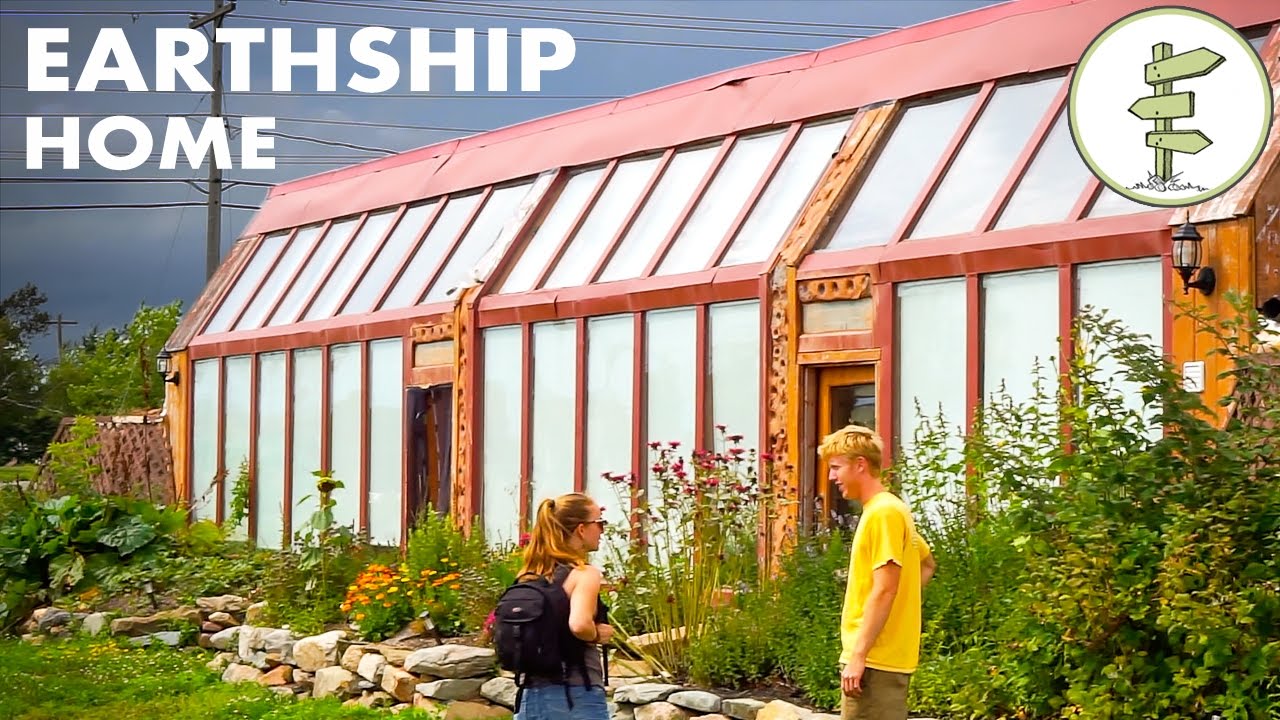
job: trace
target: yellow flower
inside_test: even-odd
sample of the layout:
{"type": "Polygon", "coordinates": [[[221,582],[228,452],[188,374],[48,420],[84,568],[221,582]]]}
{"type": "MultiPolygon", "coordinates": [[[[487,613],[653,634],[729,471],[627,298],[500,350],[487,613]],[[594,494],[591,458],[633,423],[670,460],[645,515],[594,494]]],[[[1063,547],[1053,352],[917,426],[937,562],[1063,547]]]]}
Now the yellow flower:
{"type": "Polygon", "coordinates": [[[456,590],[460,589],[460,585],[456,583],[449,586],[451,590],[456,590]]]}
{"type": "Polygon", "coordinates": [[[387,597],[384,593],[380,593],[375,596],[375,600],[383,600],[387,597]]]}
{"type": "Polygon", "coordinates": [[[365,617],[365,613],[357,613],[354,618],[358,621],[362,621],[365,617]]]}
{"type": "Polygon", "coordinates": [[[388,589],[388,593],[394,593],[398,592],[399,587],[395,586],[393,586],[388,589]]]}

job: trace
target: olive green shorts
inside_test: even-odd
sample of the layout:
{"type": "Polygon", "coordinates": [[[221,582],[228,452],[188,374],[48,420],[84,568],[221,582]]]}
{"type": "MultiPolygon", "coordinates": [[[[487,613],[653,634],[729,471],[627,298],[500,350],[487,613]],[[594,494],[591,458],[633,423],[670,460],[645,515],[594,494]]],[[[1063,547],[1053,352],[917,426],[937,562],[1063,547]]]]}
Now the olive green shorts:
{"type": "Polygon", "coordinates": [[[867,668],[864,673],[861,684],[862,689],[860,697],[842,696],[841,720],[907,720],[907,692],[910,675],[867,668]]]}

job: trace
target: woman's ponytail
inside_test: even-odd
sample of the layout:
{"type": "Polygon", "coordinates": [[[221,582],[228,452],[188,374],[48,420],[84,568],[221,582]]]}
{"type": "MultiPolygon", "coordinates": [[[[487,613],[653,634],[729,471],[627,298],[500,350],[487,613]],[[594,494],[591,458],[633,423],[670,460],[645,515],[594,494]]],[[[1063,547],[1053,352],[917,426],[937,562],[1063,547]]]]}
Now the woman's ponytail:
{"type": "Polygon", "coordinates": [[[536,511],[528,545],[525,549],[523,567],[520,574],[529,573],[547,576],[551,575],[556,565],[561,563],[575,565],[585,562],[584,553],[575,549],[571,541],[572,532],[580,524],[587,521],[593,501],[586,495],[579,493],[571,493],[555,498],[541,500],[536,511]]]}

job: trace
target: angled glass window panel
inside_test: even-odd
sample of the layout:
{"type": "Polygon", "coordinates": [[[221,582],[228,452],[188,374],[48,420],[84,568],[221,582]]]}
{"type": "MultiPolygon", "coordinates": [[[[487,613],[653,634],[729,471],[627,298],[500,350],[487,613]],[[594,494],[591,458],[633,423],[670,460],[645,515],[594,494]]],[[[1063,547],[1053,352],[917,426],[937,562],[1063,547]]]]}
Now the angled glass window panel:
{"type": "Polygon", "coordinates": [[[558,197],[526,246],[503,284],[500,293],[524,292],[533,289],[539,274],[561,244],[572,224],[591,197],[604,168],[597,168],[573,174],[566,182],[558,197]]]}
{"type": "Polygon", "coordinates": [[[543,286],[547,288],[572,287],[587,282],[591,273],[624,221],[628,213],[638,202],[640,194],[654,173],[660,159],[656,156],[619,163],[600,195],[543,286]]]}
{"type": "Polygon", "coordinates": [[[729,266],[763,261],[781,240],[831,161],[849,127],[851,118],[842,118],[834,121],[809,124],[802,130],[730,246],[720,265],[729,266]]]}
{"type": "Polygon", "coordinates": [[[325,282],[303,319],[308,320],[328,318],[334,316],[343,297],[378,246],[395,215],[395,211],[389,210],[370,215],[329,277],[325,282]]]}
{"type": "Polygon", "coordinates": [[[299,230],[293,239],[283,251],[278,262],[262,284],[258,292],[250,302],[240,320],[235,326],[235,330],[255,329],[262,326],[263,322],[281,297],[289,281],[295,274],[315,245],[323,226],[315,225],[299,230]]]}
{"type": "Polygon", "coordinates": [[[439,201],[431,201],[408,209],[343,307],[340,314],[364,313],[372,310],[379,299],[379,294],[384,290],[392,275],[411,250],[439,201]]]}
{"type": "Polygon", "coordinates": [[[289,236],[289,231],[266,236],[223,301],[218,310],[206,328],[203,334],[212,334],[228,331],[246,302],[272,266],[289,236]]]}
{"type": "Polygon", "coordinates": [[[891,134],[844,216],[822,249],[839,250],[887,243],[912,205],[975,100],[976,94],[970,93],[963,96],[907,109],[891,134]]]}
{"type": "Polygon", "coordinates": [[[276,310],[268,321],[266,326],[276,326],[294,322],[301,311],[304,303],[317,290],[316,285],[324,280],[323,274],[348,244],[360,218],[350,218],[332,224],[330,228],[320,240],[315,251],[307,260],[276,310]]]}
{"type": "Polygon", "coordinates": [[[738,139],[696,206],[655,273],[663,275],[701,270],[706,266],[776,153],[786,135],[785,130],[781,130],[738,139]]]}
{"type": "Polygon", "coordinates": [[[1086,217],[1090,218],[1105,217],[1148,212],[1160,209],[1134,201],[1115,192],[1103,185],[1098,196],[1094,201],[1086,217]]]}
{"type": "Polygon", "coordinates": [[[431,273],[451,246],[482,197],[479,192],[467,196],[450,199],[407,265],[388,296],[379,309],[391,309],[411,306],[418,302],[431,273]]]}
{"type": "Polygon", "coordinates": [[[1038,81],[999,86],[991,97],[910,235],[912,239],[943,236],[973,231],[1011,170],[1064,81],[1061,76],[1038,81]]]}
{"type": "Polygon", "coordinates": [[[676,153],[599,278],[600,283],[640,277],[707,173],[719,150],[719,144],[697,148],[687,149],[676,153]]]}
{"type": "Polygon", "coordinates": [[[1090,173],[1081,159],[1072,139],[1067,116],[1064,111],[1058,118],[1021,179],[994,227],[998,230],[1040,224],[1054,223],[1067,221],[1072,209],[1087,185],[1090,173]]]}
{"type": "Polygon", "coordinates": [[[515,228],[507,227],[512,224],[521,203],[528,193],[533,183],[495,188],[450,259],[427,292],[423,301],[427,303],[441,301],[449,298],[448,292],[461,284],[469,282],[469,277],[482,257],[494,244],[504,229],[509,232],[515,228]]]}

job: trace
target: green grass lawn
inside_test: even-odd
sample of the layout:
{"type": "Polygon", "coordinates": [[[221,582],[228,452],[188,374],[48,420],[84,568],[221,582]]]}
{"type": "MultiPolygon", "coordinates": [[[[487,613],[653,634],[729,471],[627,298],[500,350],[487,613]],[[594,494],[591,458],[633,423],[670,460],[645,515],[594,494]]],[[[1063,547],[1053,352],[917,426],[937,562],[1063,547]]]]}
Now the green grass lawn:
{"type": "Polygon", "coordinates": [[[426,720],[432,717],[423,711],[407,711],[397,715],[360,708],[344,708],[334,699],[297,701],[279,697],[259,686],[222,684],[218,675],[204,666],[213,657],[205,651],[133,648],[111,640],[80,639],[48,642],[38,646],[6,638],[0,641],[0,720],[195,720],[311,720],[388,718],[426,720]]]}
{"type": "Polygon", "coordinates": [[[21,480],[30,480],[35,478],[38,469],[36,465],[32,464],[24,464],[26,465],[4,466],[0,466],[0,484],[21,480]]]}

